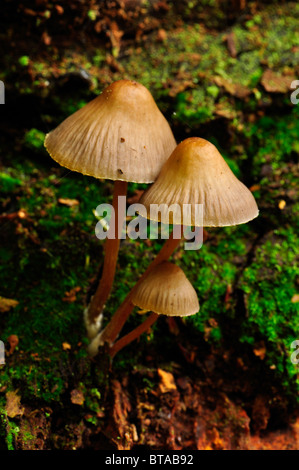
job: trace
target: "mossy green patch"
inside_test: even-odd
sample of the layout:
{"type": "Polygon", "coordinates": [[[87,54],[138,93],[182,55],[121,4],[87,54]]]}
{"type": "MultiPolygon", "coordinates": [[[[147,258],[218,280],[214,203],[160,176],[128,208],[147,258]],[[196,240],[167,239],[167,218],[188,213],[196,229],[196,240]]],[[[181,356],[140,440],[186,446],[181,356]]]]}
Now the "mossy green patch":
{"type": "Polygon", "coordinates": [[[298,262],[299,254],[298,232],[292,227],[284,227],[276,230],[267,236],[263,243],[258,247],[252,264],[245,269],[238,285],[244,291],[247,315],[243,322],[241,341],[253,344],[263,339],[266,346],[266,354],[265,359],[270,366],[272,366],[283,379],[283,383],[286,388],[294,387],[298,373],[298,365],[292,363],[290,356],[292,352],[291,343],[299,337],[299,303],[292,300],[297,292],[296,285],[299,274],[298,262]]]}
{"type": "Polygon", "coordinates": [[[220,340],[221,333],[217,322],[222,320],[226,315],[230,315],[233,305],[225,300],[226,293],[232,289],[238,278],[240,269],[245,261],[246,257],[251,246],[249,237],[253,237],[247,225],[239,227],[230,227],[219,229],[212,229],[210,237],[213,239],[217,232],[217,245],[211,241],[205,242],[200,250],[185,252],[182,258],[181,263],[187,276],[194,286],[198,294],[200,309],[199,313],[188,318],[187,321],[194,325],[199,331],[204,332],[207,327],[208,329],[211,318],[217,320],[212,329],[212,337],[217,340],[220,340]]]}
{"type": "Polygon", "coordinates": [[[292,161],[299,152],[298,146],[299,124],[299,106],[294,106],[289,114],[278,116],[264,116],[252,124],[247,124],[244,133],[248,139],[248,144],[247,151],[248,155],[252,160],[253,174],[259,175],[262,165],[267,163],[271,166],[273,170],[277,170],[288,161],[292,161]]]}

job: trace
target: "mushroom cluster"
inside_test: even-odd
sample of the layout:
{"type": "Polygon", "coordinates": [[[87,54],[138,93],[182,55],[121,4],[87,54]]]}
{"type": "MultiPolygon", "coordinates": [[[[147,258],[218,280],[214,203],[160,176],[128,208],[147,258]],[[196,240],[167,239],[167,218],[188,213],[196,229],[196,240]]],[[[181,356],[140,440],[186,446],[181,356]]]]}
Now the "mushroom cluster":
{"type": "Polygon", "coordinates": [[[90,304],[85,311],[85,322],[89,339],[93,338],[98,332],[101,325],[102,311],[110,294],[114,280],[120,241],[120,233],[124,222],[118,210],[118,201],[120,196],[126,196],[128,182],[145,183],[151,183],[156,179],[163,164],[175,147],[176,143],[169,125],[157,106],[150,92],[142,84],[129,80],[120,80],[111,84],[97,97],[63,121],[58,127],[45,136],[45,146],[51,157],[61,165],[71,170],[100,179],[114,180],[113,205],[115,216],[115,227],[110,226],[110,232],[117,233],[116,237],[110,237],[108,232],[105,247],[105,254],[100,282],[90,304]]]}
{"type": "MultiPolygon", "coordinates": [[[[51,156],[60,164],[70,169],[102,179],[114,180],[113,207],[117,215],[119,195],[126,195],[128,182],[153,183],[145,192],[139,201],[146,209],[147,217],[152,220],[173,225],[175,229],[160,251],[129,293],[105,327],[101,331],[102,311],[112,289],[119,247],[119,236],[106,240],[102,277],[95,294],[85,312],[85,322],[90,342],[88,349],[91,356],[96,355],[100,346],[107,344],[111,358],[121,349],[146,331],[160,315],[183,316],[196,314],[199,310],[197,294],[181,269],[167,261],[180,243],[186,225],[197,228],[231,226],[245,223],[258,216],[258,208],[252,193],[235,176],[215,146],[203,138],[195,137],[188,138],[177,145],[168,123],[159,110],[150,92],[141,84],[127,80],[120,80],[107,87],[102,94],[71,116],[46,136],[45,145],[51,156]],[[142,324],[118,340],[119,333],[136,305],[146,312],[152,312],[142,324]],[[187,222],[182,216],[185,206],[190,211],[187,222]],[[203,209],[202,218],[197,218],[197,209],[200,204],[203,209]],[[174,208],[170,215],[169,206],[174,208]]],[[[116,217],[119,225],[125,222],[116,217]]]]}

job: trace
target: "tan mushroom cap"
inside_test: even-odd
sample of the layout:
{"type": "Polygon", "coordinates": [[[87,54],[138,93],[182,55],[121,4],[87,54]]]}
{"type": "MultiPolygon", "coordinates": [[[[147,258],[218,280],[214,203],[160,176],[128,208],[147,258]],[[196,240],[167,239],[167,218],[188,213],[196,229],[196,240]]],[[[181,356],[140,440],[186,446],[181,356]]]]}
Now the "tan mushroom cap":
{"type": "Polygon", "coordinates": [[[61,165],[71,170],[98,178],[143,183],[149,183],[155,180],[163,164],[175,148],[176,143],[169,125],[157,106],[150,92],[142,84],[128,80],[119,80],[110,85],[96,98],[67,118],[55,129],[45,136],[45,146],[52,158],[61,165]]]}
{"type": "Polygon", "coordinates": [[[139,201],[147,208],[147,218],[168,224],[168,210],[164,208],[161,212],[150,210],[151,205],[165,204],[169,207],[175,203],[174,211],[170,213],[170,223],[177,224],[182,224],[183,204],[189,204],[191,209],[191,223],[184,225],[197,225],[195,217],[195,204],[203,204],[203,226],[230,226],[245,223],[258,216],[258,208],[255,200],[249,189],[237,179],[215,146],[202,138],[192,137],[183,141],[178,145],[164,165],[156,181],[143,195],[139,201]]]}
{"type": "Polygon", "coordinates": [[[163,262],[155,267],[141,283],[134,290],[132,298],[132,303],[137,306],[145,310],[152,311],[156,313],[171,316],[188,316],[199,312],[199,305],[197,295],[195,290],[180,267],[169,262],[163,262]]]}

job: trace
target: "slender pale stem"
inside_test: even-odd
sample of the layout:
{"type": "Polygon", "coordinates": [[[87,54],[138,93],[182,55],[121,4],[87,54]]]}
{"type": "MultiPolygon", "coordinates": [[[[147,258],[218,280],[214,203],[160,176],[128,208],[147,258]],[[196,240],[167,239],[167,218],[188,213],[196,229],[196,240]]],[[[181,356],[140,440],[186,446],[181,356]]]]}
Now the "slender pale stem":
{"type": "Polygon", "coordinates": [[[121,230],[125,217],[125,213],[122,218],[119,213],[118,200],[118,196],[126,196],[127,192],[127,182],[121,181],[115,181],[114,184],[113,200],[112,204],[114,209],[115,219],[115,238],[107,238],[105,242],[105,251],[103,269],[101,278],[99,284],[90,304],[88,311],[88,315],[89,323],[91,324],[95,323],[99,315],[100,315],[109,296],[113,285],[119,249],[120,241],[118,236],[119,228],[119,224],[121,230]]]}
{"type": "Polygon", "coordinates": [[[141,277],[134,286],[118,309],[117,310],[110,321],[101,334],[101,343],[108,342],[106,343],[112,344],[116,339],[127,319],[131,313],[134,307],[131,301],[132,296],[136,288],[139,284],[149,273],[156,265],[164,261],[167,261],[179,244],[182,238],[174,238],[174,233],[173,231],[168,240],[167,240],[158,254],[141,277]]]}
{"type": "Polygon", "coordinates": [[[112,358],[122,349],[133,341],[137,339],[153,325],[158,318],[159,315],[155,313],[151,313],[146,320],[133,330],[131,332],[124,336],[119,340],[110,348],[109,353],[110,357],[112,358]]]}

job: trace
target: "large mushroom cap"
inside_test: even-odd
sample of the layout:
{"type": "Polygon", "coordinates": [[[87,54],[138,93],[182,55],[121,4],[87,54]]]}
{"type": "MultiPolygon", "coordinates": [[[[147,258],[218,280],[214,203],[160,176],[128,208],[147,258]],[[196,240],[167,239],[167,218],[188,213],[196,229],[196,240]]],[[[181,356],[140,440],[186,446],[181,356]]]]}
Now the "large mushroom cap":
{"type": "Polygon", "coordinates": [[[67,118],[55,129],[46,136],[45,145],[51,157],[61,165],[71,170],[98,178],[143,183],[149,183],[155,180],[163,164],[175,148],[176,143],[169,125],[157,106],[150,92],[142,85],[136,82],[128,80],[119,80],[109,86],[96,98],[67,118]]]}
{"type": "Polygon", "coordinates": [[[156,313],[171,316],[188,316],[199,312],[199,305],[197,295],[194,288],[186,277],[183,271],[178,266],[168,262],[163,262],[155,267],[141,283],[134,290],[132,301],[133,304],[145,310],[152,311],[156,313]]]}
{"type": "Polygon", "coordinates": [[[258,207],[252,194],[248,188],[237,179],[215,146],[211,143],[201,138],[193,137],[182,141],[175,149],[164,165],[155,183],[145,192],[140,201],[146,208],[148,218],[166,223],[190,225],[199,225],[195,217],[195,204],[203,204],[203,226],[227,226],[245,223],[258,216],[258,207]],[[191,223],[182,220],[183,204],[189,204],[191,212],[191,223]],[[168,210],[166,206],[160,211],[154,210],[155,205],[165,204],[169,207],[175,203],[174,211],[170,213],[170,221],[168,210]]]}

